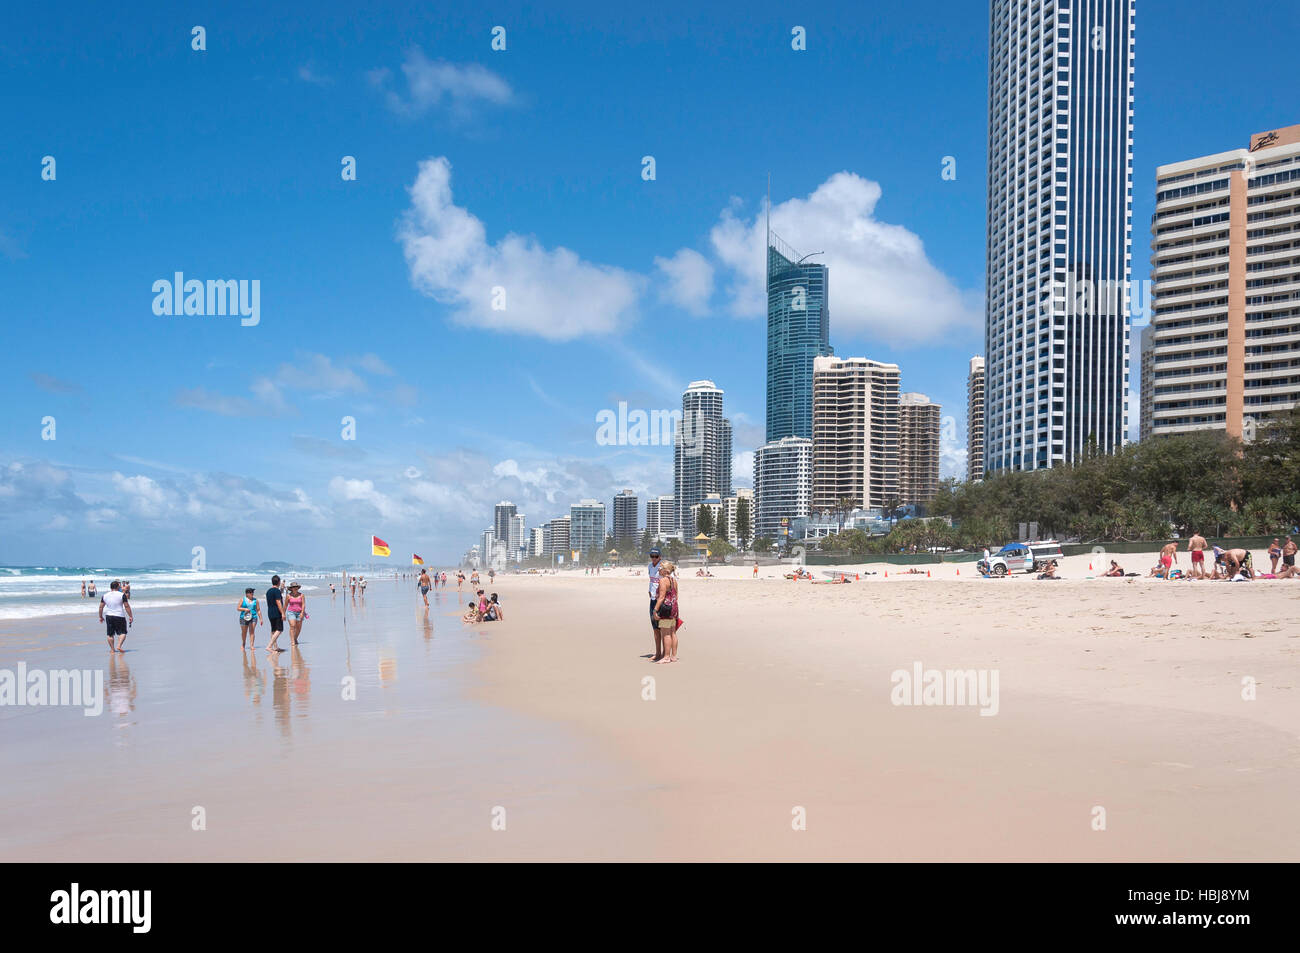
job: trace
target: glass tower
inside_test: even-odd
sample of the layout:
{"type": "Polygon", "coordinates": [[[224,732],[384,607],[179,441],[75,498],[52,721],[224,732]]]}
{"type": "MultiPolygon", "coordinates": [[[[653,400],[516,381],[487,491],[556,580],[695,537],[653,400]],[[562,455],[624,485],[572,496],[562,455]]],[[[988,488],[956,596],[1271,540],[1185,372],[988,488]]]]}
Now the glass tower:
{"type": "Polygon", "coordinates": [[[767,289],[768,303],[767,350],[766,441],[771,442],[790,436],[812,438],[813,359],[833,353],[829,345],[828,270],[824,264],[808,263],[769,229],[767,247],[767,289]]]}
{"type": "Polygon", "coordinates": [[[1129,366],[1134,38],[1134,0],[990,0],[990,40],[985,344],[986,372],[985,470],[1037,470],[1075,459],[1091,445],[1110,453],[1126,442],[1129,366]]]}

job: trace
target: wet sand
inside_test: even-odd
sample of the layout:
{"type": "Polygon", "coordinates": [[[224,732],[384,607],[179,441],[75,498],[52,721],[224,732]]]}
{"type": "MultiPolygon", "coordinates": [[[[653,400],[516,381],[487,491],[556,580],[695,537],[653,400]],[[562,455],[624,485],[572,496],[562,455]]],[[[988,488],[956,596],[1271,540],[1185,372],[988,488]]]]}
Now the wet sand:
{"type": "Polygon", "coordinates": [[[714,579],[682,578],[682,661],[653,666],[644,578],[627,574],[497,577],[508,621],[468,628],[459,624],[454,589],[425,618],[412,582],[376,582],[344,635],[341,598],[314,596],[300,654],[243,662],[232,604],[142,614],[118,663],[112,664],[97,623],[72,618],[0,625],[0,666],[101,667],[108,698],[103,716],[85,719],[79,710],[0,708],[0,857],[9,860],[495,860],[500,859],[1297,860],[1300,850],[1294,794],[1300,787],[1300,581],[1241,584],[1085,579],[1086,556],[1063,565],[1068,581],[980,580],[966,567],[931,567],[934,576],[868,576],[844,586],[785,581],[777,569],[723,568],[714,579]],[[997,670],[999,714],[984,718],[975,708],[892,705],[891,673],[920,661],[927,668],[997,670]],[[194,806],[206,808],[207,831],[190,829],[194,806]],[[1257,680],[1257,700],[1242,700],[1242,676],[1257,680]],[[357,700],[342,700],[341,680],[356,677],[357,700]],[[506,830],[491,828],[496,808],[505,810],[506,830]],[[1105,809],[1106,830],[1093,830],[1096,807],[1105,809]],[[798,809],[807,816],[806,830],[791,829],[798,809]]]}

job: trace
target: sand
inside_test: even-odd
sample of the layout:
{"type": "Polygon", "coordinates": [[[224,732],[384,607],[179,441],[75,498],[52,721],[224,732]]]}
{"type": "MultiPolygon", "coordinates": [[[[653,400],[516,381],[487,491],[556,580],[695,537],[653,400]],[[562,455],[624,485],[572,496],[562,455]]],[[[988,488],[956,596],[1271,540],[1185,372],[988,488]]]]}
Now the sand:
{"type": "MultiPolygon", "coordinates": [[[[504,623],[462,627],[452,591],[424,615],[412,583],[376,582],[344,634],[341,600],[316,599],[298,655],[245,663],[229,606],[153,612],[137,623],[115,673],[94,620],[57,619],[3,626],[0,663],[104,669],[111,704],[97,719],[67,709],[0,709],[0,857],[10,860],[859,859],[908,860],[1300,860],[1294,793],[1300,788],[1300,693],[1297,689],[1300,582],[1231,583],[1087,579],[1087,556],[1063,560],[1064,581],[980,580],[970,564],[931,565],[929,575],[900,576],[895,566],[835,567],[868,575],[848,586],[786,581],[777,567],[718,569],[710,580],[683,575],[680,662],[652,665],[645,579],[627,571],[496,578],[508,614],[504,623]],[[925,668],[997,672],[997,714],[984,717],[977,706],[894,705],[892,674],[925,668]],[[357,679],[357,700],[340,697],[346,676],[357,679]],[[203,807],[207,830],[193,830],[194,807],[203,807]],[[1255,698],[1243,700],[1244,677],[1254,679],[1255,698]]],[[[1126,567],[1146,571],[1151,555],[1120,557],[1126,567]]]]}

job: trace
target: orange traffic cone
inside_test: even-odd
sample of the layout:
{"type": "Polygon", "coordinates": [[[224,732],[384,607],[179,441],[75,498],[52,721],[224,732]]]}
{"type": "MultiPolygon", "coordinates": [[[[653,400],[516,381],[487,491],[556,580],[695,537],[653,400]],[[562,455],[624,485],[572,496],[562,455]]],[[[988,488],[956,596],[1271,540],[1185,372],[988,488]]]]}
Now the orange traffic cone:
{"type": "Polygon", "coordinates": [[[1089,566],[1089,571],[1093,571],[1093,565],[1090,561],[1089,566]]]}
{"type": "Polygon", "coordinates": [[[959,567],[956,571],[956,575],[959,576],[960,576],[960,572],[959,567]]]}
{"type": "Polygon", "coordinates": [[[931,573],[928,569],[926,573],[928,579],[929,578],[931,577],[931,573]]]}
{"type": "Polygon", "coordinates": [[[860,575],[859,573],[855,573],[855,581],[860,581],[860,575]]]}
{"type": "Polygon", "coordinates": [[[884,573],[884,578],[888,578],[888,574],[887,569],[884,573]]]}

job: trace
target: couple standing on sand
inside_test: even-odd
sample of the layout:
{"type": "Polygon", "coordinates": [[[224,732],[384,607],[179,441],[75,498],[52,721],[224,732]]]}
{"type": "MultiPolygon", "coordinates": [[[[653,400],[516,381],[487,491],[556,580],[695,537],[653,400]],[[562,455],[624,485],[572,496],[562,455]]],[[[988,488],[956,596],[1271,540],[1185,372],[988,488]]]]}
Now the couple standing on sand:
{"type": "Polygon", "coordinates": [[[647,572],[649,579],[650,617],[655,643],[655,653],[651,661],[661,664],[677,662],[678,631],[685,623],[679,614],[678,599],[678,583],[675,572],[675,564],[670,561],[661,561],[660,549],[655,548],[650,551],[650,561],[647,572]]]}
{"type": "MultiPolygon", "coordinates": [[[[280,589],[281,579],[277,574],[271,578],[271,587],[266,592],[266,616],[272,635],[266,649],[267,653],[286,651],[277,645],[278,639],[283,632],[285,621],[289,624],[292,645],[298,645],[303,623],[308,617],[305,597],[298,582],[289,583],[287,595],[280,589]]],[[[248,587],[239,605],[241,636],[241,645],[255,650],[255,630],[259,621],[260,609],[253,587],[248,587]]]]}

